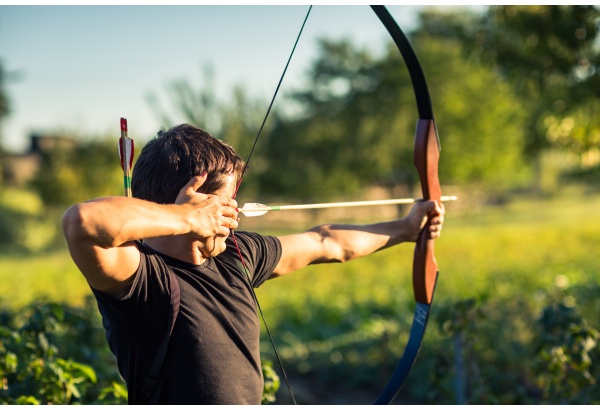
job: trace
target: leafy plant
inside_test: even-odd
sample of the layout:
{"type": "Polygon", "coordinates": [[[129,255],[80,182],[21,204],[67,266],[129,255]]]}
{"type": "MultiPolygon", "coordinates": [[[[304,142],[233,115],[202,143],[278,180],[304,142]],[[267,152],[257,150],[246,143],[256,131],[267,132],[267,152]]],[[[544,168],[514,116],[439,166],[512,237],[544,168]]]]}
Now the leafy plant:
{"type": "Polygon", "coordinates": [[[272,363],[267,360],[263,360],[261,363],[264,382],[264,386],[261,404],[269,404],[275,402],[276,398],[276,394],[280,386],[280,381],[279,377],[272,367],[272,363]]]}
{"type": "Polygon", "coordinates": [[[545,308],[539,320],[541,331],[538,337],[538,373],[537,381],[544,394],[544,398],[548,403],[557,404],[588,404],[595,399],[597,403],[600,398],[597,393],[593,393],[596,388],[596,379],[591,371],[594,364],[590,355],[597,345],[599,335],[598,331],[588,326],[585,320],[574,306],[568,306],[570,298],[565,301],[556,301],[545,308]]]}
{"type": "Polygon", "coordinates": [[[73,349],[74,345],[68,341],[77,330],[90,329],[90,323],[86,321],[85,310],[73,308],[55,303],[43,303],[37,302],[14,314],[3,312],[0,327],[0,404],[60,404],[91,403],[100,402],[110,395],[114,404],[125,404],[126,398],[125,387],[112,373],[98,373],[98,369],[105,371],[102,367],[95,369],[90,365],[76,360],[72,357],[84,357],[93,339],[93,333],[86,332],[75,335],[80,347],[73,349]]]}

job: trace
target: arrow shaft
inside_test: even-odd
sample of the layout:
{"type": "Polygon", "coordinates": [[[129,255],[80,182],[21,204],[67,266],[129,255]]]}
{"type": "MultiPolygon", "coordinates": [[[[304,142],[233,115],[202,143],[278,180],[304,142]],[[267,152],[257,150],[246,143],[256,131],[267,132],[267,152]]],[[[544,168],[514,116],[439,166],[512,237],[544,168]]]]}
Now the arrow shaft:
{"type": "MultiPolygon", "coordinates": [[[[325,203],[312,204],[290,205],[272,206],[252,207],[239,209],[240,212],[262,212],[286,210],[318,209],[329,208],[352,207],[385,205],[410,204],[421,201],[422,199],[404,198],[402,199],[393,199],[381,200],[363,201],[347,202],[325,203]]],[[[457,196],[444,196],[440,198],[443,201],[453,201],[457,200],[457,196]]]]}

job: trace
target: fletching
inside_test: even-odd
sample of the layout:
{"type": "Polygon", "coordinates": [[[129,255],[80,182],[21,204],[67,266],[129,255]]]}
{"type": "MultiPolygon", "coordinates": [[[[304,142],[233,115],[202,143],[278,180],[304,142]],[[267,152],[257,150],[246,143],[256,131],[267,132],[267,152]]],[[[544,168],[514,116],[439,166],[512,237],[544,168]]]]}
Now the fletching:
{"type": "Polygon", "coordinates": [[[121,166],[125,172],[126,168],[125,164],[127,164],[127,168],[130,170],[133,166],[134,148],[134,143],[132,139],[128,138],[127,133],[127,121],[125,118],[121,118],[121,137],[119,140],[119,153],[121,166]]]}
{"type": "Polygon", "coordinates": [[[128,138],[127,133],[127,121],[124,117],[120,119],[121,136],[118,142],[119,144],[119,151],[120,163],[123,170],[125,194],[128,198],[132,196],[131,185],[131,170],[133,165],[134,149],[134,143],[132,139],[128,138]]]}
{"type": "Polygon", "coordinates": [[[251,217],[260,216],[266,214],[268,211],[275,210],[270,207],[266,205],[258,203],[246,203],[242,208],[237,211],[243,213],[247,217],[251,217]]]}
{"type": "Polygon", "coordinates": [[[125,164],[127,164],[128,169],[131,169],[133,164],[134,148],[134,143],[132,139],[125,137],[119,138],[119,149],[120,163],[122,168],[125,169],[125,164]],[[124,158],[128,159],[125,162],[124,158]]]}

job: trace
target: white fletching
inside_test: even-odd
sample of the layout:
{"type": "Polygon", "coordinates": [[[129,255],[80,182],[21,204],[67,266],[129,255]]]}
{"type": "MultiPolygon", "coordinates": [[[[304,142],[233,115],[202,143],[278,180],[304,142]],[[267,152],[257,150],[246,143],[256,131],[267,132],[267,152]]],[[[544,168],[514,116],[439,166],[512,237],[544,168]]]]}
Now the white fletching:
{"type": "Polygon", "coordinates": [[[246,203],[242,208],[237,211],[243,213],[246,217],[250,217],[261,216],[265,214],[272,208],[264,204],[256,203],[246,203]]]}

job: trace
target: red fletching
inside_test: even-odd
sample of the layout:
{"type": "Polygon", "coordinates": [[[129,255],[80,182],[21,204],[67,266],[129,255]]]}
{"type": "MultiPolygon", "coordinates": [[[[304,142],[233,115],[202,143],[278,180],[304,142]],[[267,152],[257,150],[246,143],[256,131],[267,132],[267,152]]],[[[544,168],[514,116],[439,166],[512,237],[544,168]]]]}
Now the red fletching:
{"type": "Polygon", "coordinates": [[[123,148],[124,143],[124,139],[122,136],[119,140],[119,150],[120,164],[123,169],[124,169],[124,158],[125,156],[123,150],[124,152],[124,146],[123,148]]]}
{"type": "Polygon", "coordinates": [[[133,164],[134,150],[134,142],[132,139],[125,137],[121,137],[119,140],[119,153],[121,166],[125,171],[125,164],[128,163],[128,169],[131,169],[133,164]]]}
{"type": "Polygon", "coordinates": [[[120,119],[121,133],[121,137],[119,140],[119,150],[120,162],[121,166],[126,173],[129,173],[133,165],[134,149],[134,143],[132,139],[128,138],[127,133],[127,121],[124,117],[120,119]]]}
{"type": "Polygon", "coordinates": [[[129,159],[129,168],[131,169],[133,165],[134,151],[134,142],[132,139],[128,139],[131,141],[129,159]]]}

